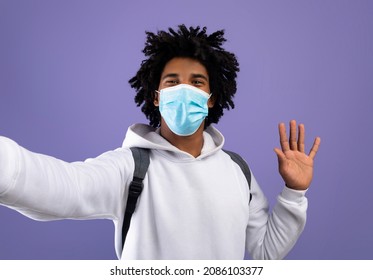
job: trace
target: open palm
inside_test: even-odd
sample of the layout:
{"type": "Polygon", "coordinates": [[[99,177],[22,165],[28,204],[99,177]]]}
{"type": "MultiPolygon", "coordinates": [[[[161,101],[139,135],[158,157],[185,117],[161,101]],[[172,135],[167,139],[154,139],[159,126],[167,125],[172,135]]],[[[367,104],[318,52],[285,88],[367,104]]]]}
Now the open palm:
{"type": "Polygon", "coordinates": [[[305,146],[304,142],[305,136],[305,129],[303,124],[300,124],[298,128],[298,140],[297,137],[297,125],[295,120],[290,121],[290,134],[288,140],[284,123],[279,123],[279,130],[281,149],[275,148],[275,151],[277,155],[279,164],[279,172],[288,187],[297,190],[304,190],[308,188],[312,180],[314,160],[320,144],[320,137],[315,138],[313,145],[308,156],[305,152],[305,146]]]}

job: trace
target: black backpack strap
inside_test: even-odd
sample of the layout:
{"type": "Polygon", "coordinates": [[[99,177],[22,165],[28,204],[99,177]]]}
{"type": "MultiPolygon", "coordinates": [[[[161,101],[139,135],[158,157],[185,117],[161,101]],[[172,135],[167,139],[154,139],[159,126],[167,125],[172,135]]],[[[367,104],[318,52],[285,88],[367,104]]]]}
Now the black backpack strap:
{"type": "Polygon", "coordinates": [[[124,217],[122,231],[122,248],[123,248],[128,230],[129,230],[131,219],[136,207],[138,198],[143,190],[143,180],[145,176],[150,162],[149,155],[149,150],[144,148],[134,147],[130,148],[133,155],[135,166],[133,178],[132,182],[130,184],[128,194],[127,202],[124,217]]]}
{"type": "Polygon", "coordinates": [[[233,161],[239,165],[247,180],[250,192],[250,194],[249,203],[252,199],[251,188],[251,172],[249,167],[245,160],[238,154],[234,152],[226,150],[223,149],[223,151],[229,155],[233,161]]]}

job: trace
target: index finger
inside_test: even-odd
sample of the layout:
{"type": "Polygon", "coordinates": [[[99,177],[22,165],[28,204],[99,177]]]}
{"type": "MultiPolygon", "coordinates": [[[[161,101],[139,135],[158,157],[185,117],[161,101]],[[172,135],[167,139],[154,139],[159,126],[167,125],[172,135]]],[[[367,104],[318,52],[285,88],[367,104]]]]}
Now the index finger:
{"type": "Polygon", "coordinates": [[[305,149],[305,128],[303,124],[300,124],[298,130],[298,150],[303,153],[304,153],[305,149]]]}

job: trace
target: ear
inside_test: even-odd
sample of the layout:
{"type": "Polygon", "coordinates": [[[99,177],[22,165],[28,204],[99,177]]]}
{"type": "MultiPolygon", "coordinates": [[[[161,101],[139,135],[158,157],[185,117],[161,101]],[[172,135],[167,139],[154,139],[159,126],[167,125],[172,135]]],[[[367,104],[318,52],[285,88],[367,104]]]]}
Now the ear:
{"type": "Polygon", "coordinates": [[[153,102],[154,106],[158,107],[159,105],[159,93],[156,91],[154,91],[154,95],[153,102]]]}
{"type": "Polygon", "coordinates": [[[209,99],[208,100],[208,104],[207,102],[208,108],[210,108],[214,107],[215,101],[216,99],[214,94],[213,93],[209,99]]]}

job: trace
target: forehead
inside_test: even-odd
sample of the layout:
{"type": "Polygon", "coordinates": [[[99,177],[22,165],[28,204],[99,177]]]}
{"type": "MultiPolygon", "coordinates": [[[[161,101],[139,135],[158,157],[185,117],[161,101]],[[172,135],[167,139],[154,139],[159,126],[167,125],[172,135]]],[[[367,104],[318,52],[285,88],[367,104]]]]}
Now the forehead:
{"type": "Polygon", "coordinates": [[[169,73],[173,73],[181,75],[200,74],[207,76],[208,76],[207,70],[203,64],[202,64],[197,60],[190,58],[179,57],[175,57],[167,62],[163,70],[162,75],[163,76],[169,74],[169,73]]]}

